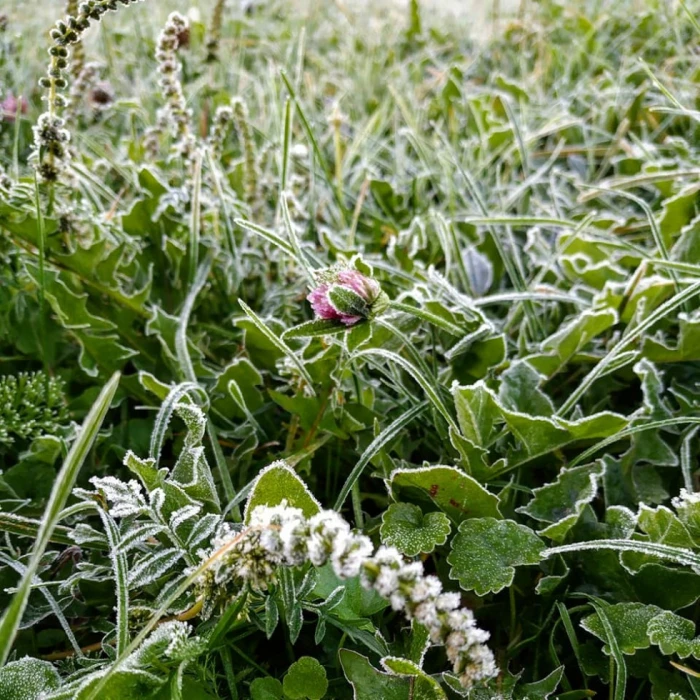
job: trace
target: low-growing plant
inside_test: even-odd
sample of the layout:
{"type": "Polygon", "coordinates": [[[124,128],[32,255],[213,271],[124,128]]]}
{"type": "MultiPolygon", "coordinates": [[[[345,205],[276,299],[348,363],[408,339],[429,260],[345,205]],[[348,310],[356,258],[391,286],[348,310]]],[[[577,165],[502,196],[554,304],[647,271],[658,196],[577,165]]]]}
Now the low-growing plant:
{"type": "Polygon", "coordinates": [[[216,1],[205,13],[169,14],[169,3],[92,0],[69,7],[49,35],[49,70],[33,90],[44,68],[28,13],[0,18],[0,147],[0,610],[0,698],[57,700],[103,698],[395,699],[570,700],[592,697],[688,700],[699,695],[700,537],[698,467],[700,412],[700,247],[697,130],[698,23],[694,4],[542,2],[495,27],[490,39],[477,44],[414,1],[384,17],[334,3],[291,14],[282,0],[247,7],[216,1]],[[107,97],[95,108],[90,94],[99,86],[107,97]]]}

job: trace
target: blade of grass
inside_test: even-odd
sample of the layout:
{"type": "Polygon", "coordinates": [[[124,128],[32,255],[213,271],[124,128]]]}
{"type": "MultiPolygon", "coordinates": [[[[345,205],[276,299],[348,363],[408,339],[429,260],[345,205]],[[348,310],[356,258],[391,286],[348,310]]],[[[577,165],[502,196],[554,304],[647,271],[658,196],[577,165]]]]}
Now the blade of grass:
{"type": "Polygon", "coordinates": [[[311,286],[315,286],[315,279],[313,271],[306,258],[303,252],[293,223],[290,215],[286,193],[282,192],[280,201],[282,210],[284,224],[291,244],[297,258],[308,281],[311,286]]]}
{"type": "Polygon", "coordinates": [[[368,445],[343,485],[334,505],[334,510],[340,511],[348,495],[366,467],[374,456],[398,435],[400,431],[427,408],[428,402],[424,401],[407,411],[389,425],[368,445]]]}
{"type": "Polygon", "coordinates": [[[354,354],[349,358],[349,362],[365,357],[369,357],[376,356],[389,361],[391,365],[400,367],[404,370],[419,384],[434,407],[443,417],[450,427],[454,429],[458,434],[461,434],[459,427],[451,414],[440,397],[438,387],[425,376],[417,370],[417,368],[405,359],[393,352],[377,348],[371,348],[366,350],[362,350],[354,354]]]}

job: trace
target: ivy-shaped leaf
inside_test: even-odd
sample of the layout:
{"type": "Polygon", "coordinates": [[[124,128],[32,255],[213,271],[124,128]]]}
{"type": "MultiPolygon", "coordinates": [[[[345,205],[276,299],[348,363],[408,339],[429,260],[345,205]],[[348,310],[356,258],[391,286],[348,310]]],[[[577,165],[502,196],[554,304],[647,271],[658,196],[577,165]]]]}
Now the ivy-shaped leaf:
{"type": "Polygon", "coordinates": [[[493,518],[468,519],[462,522],[452,544],[452,550],[447,560],[451,566],[450,578],[458,580],[464,590],[473,590],[480,596],[498,592],[512,583],[516,566],[538,564],[545,546],[541,539],[530,529],[511,520],[497,520],[493,518]]]}
{"type": "Polygon", "coordinates": [[[438,546],[445,543],[451,529],[449,518],[444,513],[436,512],[424,514],[416,505],[405,503],[396,503],[390,505],[383,515],[380,531],[383,543],[396,547],[404,554],[410,556],[415,556],[421,553],[430,553],[438,546]]]}

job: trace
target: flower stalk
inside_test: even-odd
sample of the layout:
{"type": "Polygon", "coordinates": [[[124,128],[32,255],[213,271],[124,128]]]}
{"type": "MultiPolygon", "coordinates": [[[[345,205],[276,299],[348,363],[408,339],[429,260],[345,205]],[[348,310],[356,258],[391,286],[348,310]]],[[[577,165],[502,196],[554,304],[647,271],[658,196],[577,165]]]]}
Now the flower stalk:
{"type": "Polygon", "coordinates": [[[299,508],[288,507],[285,501],[277,507],[259,506],[252,511],[248,528],[243,531],[228,530],[214,540],[212,550],[201,554],[207,565],[197,582],[203,617],[209,617],[218,609],[223,609],[246,588],[263,591],[275,580],[279,567],[296,567],[309,564],[319,567],[329,562],[336,576],[344,580],[360,576],[363,587],[373,590],[390,602],[393,609],[404,613],[408,620],[415,620],[428,628],[432,644],[443,646],[462,685],[466,688],[495,676],[497,669],[492,652],[485,644],[490,635],[478,627],[471,611],[460,606],[461,601],[459,593],[444,592],[437,576],[425,575],[421,562],[406,562],[396,548],[381,546],[376,552],[368,536],[352,532],[348,523],[334,511],[325,510],[307,519],[299,508]]]}

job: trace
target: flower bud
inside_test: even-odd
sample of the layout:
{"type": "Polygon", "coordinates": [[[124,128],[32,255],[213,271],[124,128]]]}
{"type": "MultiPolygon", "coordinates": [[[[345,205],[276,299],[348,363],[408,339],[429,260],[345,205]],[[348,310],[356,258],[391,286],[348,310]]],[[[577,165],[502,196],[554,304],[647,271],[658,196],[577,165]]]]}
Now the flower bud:
{"type": "Polygon", "coordinates": [[[307,297],[318,319],[338,321],[348,327],[379,313],[385,308],[387,301],[386,297],[377,281],[366,276],[354,269],[343,269],[333,268],[318,276],[320,283],[307,297]]]}
{"type": "Polygon", "coordinates": [[[28,103],[25,97],[17,98],[10,92],[1,103],[0,101],[0,118],[8,122],[14,122],[19,114],[26,114],[28,109],[28,103]]]}

